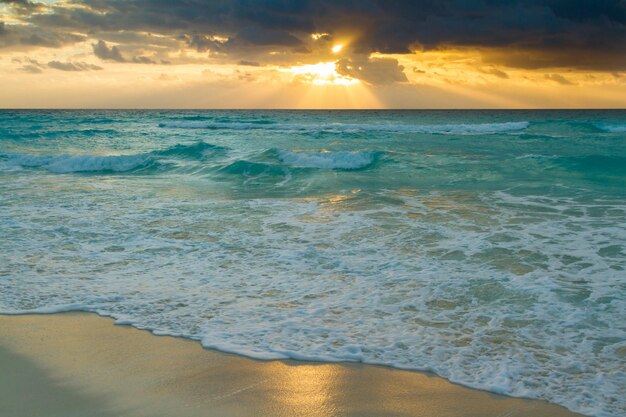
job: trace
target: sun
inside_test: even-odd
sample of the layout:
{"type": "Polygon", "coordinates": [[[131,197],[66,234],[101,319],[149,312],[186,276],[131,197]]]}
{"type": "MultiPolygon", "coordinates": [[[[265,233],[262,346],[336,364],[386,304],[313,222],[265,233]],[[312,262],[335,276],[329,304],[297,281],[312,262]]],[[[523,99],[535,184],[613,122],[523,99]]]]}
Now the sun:
{"type": "Polygon", "coordinates": [[[316,64],[309,64],[289,67],[286,71],[292,73],[295,79],[315,85],[349,85],[358,84],[360,80],[340,74],[336,70],[335,62],[321,62],[316,64]]]}
{"type": "Polygon", "coordinates": [[[336,45],[331,48],[332,52],[336,54],[340,52],[343,48],[343,45],[339,44],[336,45]]]}

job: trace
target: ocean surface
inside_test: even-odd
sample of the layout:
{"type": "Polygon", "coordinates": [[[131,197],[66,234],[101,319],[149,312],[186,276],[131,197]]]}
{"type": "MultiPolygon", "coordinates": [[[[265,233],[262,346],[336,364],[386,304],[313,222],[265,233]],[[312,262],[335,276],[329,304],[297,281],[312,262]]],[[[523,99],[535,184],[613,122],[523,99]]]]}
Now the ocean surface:
{"type": "Polygon", "coordinates": [[[207,347],[264,359],[287,358],[323,361],[355,361],[432,372],[463,385],[521,397],[542,398],[591,416],[624,416],[626,410],[626,111],[0,111],[0,313],[91,311],[143,329],[195,339],[207,347]]]}

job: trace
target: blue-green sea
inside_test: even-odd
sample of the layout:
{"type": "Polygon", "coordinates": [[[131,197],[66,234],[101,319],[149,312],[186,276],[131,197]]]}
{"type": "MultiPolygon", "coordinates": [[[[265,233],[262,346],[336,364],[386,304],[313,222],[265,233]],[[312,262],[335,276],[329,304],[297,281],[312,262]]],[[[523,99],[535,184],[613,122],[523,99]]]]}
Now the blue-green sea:
{"type": "Polygon", "coordinates": [[[626,407],[626,111],[22,111],[0,110],[0,312],[8,314],[92,311],[158,334],[172,334],[197,340],[207,347],[264,359],[290,358],[323,361],[356,361],[433,372],[456,383],[509,395],[544,399],[592,416],[624,416],[626,407]]]}

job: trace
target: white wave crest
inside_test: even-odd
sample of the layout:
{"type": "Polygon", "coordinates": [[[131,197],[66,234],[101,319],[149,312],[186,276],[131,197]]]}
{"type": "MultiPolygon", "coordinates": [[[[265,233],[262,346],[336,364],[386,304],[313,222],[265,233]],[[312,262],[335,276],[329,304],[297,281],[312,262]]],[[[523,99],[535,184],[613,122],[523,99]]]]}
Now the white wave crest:
{"type": "Polygon", "coordinates": [[[298,167],[315,168],[352,170],[364,168],[372,164],[375,159],[375,153],[371,152],[350,152],[346,151],[334,152],[301,152],[299,153],[281,150],[277,152],[281,161],[292,166],[298,167]]]}
{"type": "Polygon", "coordinates": [[[88,155],[69,155],[47,156],[41,156],[21,154],[7,155],[10,161],[23,167],[32,167],[43,168],[51,172],[57,173],[88,172],[104,171],[123,172],[132,170],[147,165],[151,160],[150,155],[116,155],[110,156],[88,155]]]}
{"type": "Polygon", "coordinates": [[[626,133],[626,124],[620,124],[602,123],[598,123],[594,125],[601,130],[608,133],[626,133]]]}

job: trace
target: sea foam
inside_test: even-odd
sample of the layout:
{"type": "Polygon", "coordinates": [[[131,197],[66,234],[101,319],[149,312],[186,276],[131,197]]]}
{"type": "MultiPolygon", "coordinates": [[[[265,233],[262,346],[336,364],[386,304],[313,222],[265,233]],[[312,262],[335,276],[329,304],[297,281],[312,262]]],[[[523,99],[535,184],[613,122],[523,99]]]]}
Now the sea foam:
{"type": "Polygon", "coordinates": [[[624,188],[626,149],[618,131],[603,133],[593,124],[602,120],[624,121],[623,112],[308,112],[238,111],[50,112],[0,112],[0,312],[5,313],[49,313],[78,310],[95,312],[153,332],[188,337],[210,347],[264,359],[281,358],[360,362],[431,371],[456,383],[515,396],[542,398],[594,417],[622,417],[624,412],[626,332],[622,315],[626,308],[626,241],[624,188]],[[108,119],[105,131],[90,137],[66,128],[91,129],[100,118],[108,119]],[[54,175],[49,172],[102,172],[110,175],[54,175]],[[157,126],[172,121],[182,129],[157,126]],[[115,172],[139,172],[143,175],[111,175],[115,172]]]}

